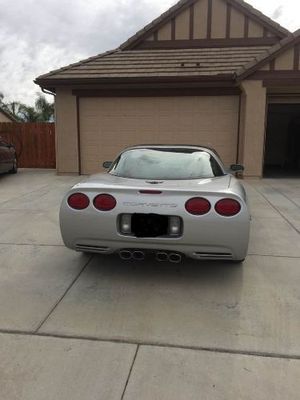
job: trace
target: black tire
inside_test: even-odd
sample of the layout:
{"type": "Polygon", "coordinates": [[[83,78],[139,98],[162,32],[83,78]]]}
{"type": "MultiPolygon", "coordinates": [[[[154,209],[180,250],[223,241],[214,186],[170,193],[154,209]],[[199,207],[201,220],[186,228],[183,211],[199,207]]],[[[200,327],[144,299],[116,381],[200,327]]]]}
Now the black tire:
{"type": "Polygon", "coordinates": [[[17,159],[15,158],[14,160],[13,167],[9,172],[9,173],[14,174],[16,174],[18,170],[17,163],[17,159]]]}
{"type": "Polygon", "coordinates": [[[232,262],[234,264],[241,264],[242,265],[245,260],[246,259],[241,259],[243,260],[233,260],[229,262],[232,262]]]}

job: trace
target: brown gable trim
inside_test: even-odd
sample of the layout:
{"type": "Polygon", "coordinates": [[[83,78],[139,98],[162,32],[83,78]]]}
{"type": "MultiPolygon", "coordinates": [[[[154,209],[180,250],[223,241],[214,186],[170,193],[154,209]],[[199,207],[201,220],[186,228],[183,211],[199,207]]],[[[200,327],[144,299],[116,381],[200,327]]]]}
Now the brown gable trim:
{"type": "Polygon", "coordinates": [[[299,44],[295,46],[294,57],[294,69],[295,71],[299,71],[299,64],[300,50],[300,46],[299,44]]]}
{"type": "Polygon", "coordinates": [[[244,25],[244,37],[247,38],[249,37],[249,17],[247,16],[245,16],[244,25]]]}
{"type": "MultiPolygon", "coordinates": [[[[187,8],[194,4],[198,0],[181,0],[160,16],[146,26],[130,38],[120,46],[120,49],[125,50],[130,50],[135,48],[143,42],[146,37],[152,34],[161,27],[187,8]]],[[[267,29],[268,31],[273,33],[278,38],[283,38],[289,35],[289,31],[281,26],[259,11],[242,0],[225,0],[231,5],[247,16],[251,19],[257,22],[267,29]]],[[[208,0],[210,5],[211,1],[212,0],[208,0]]],[[[210,28],[208,26],[208,34],[210,28]]]]}
{"type": "Polygon", "coordinates": [[[276,80],[279,84],[280,82],[280,86],[284,86],[285,82],[289,80],[299,80],[300,78],[300,71],[292,71],[294,70],[288,71],[284,70],[282,71],[271,70],[269,71],[258,71],[253,74],[246,79],[251,80],[270,80],[274,81],[276,80]]]}
{"type": "Polygon", "coordinates": [[[176,22],[175,18],[172,18],[171,23],[171,40],[175,40],[176,38],[176,22]]]}
{"type": "Polygon", "coordinates": [[[195,96],[219,96],[240,95],[241,91],[238,87],[229,88],[225,87],[217,87],[215,88],[184,88],[180,89],[176,88],[138,89],[123,89],[81,90],[80,89],[72,91],[72,94],[78,97],[152,97],[195,96]]]}
{"type": "Polygon", "coordinates": [[[195,48],[212,48],[235,47],[264,46],[272,46],[278,42],[277,38],[270,37],[265,38],[254,38],[220,39],[204,39],[182,40],[172,40],[150,41],[146,41],[140,44],[139,50],[162,49],[179,49],[186,48],[184,49],[195,48]]]}
{"type": "Polygon", "coordinates": [[[279,42],[270,49],[266,51],[266,53],[250,63],[239,71],[238,71],[236,75],[239,82],[240,81],[247,78],[268,63],[271,63],[272,68],[272,63],[280,54],[294,46],[300,44],[300,30],[279,42]]]}
{"type": "Polygon", "coordinates": [[[207,39],[211,39],[212,23],[212,0],[207,0],[208,2],[207,19],[207,39]]]}

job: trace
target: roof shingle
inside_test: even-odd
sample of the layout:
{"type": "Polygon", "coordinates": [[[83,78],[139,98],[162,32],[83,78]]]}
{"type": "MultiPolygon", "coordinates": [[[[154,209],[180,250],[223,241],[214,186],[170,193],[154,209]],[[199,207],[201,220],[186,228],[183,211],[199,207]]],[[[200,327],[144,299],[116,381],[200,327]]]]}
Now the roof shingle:
{"type": "Polygon", "coordinates": [[[38,82],[47,79],[55,80],[64,79],[111,78],[179,76],[183,77],[194,76],[207,76],[227,74],[233,74],[252,61],[266,52],[270,48],[267,46],[256,47],[216,48],[182,49],[172,50],[146,50],[124,51],[118,50],[102,55],[97,56],[90,59],[50,73],[37,78],[38,82]]]}

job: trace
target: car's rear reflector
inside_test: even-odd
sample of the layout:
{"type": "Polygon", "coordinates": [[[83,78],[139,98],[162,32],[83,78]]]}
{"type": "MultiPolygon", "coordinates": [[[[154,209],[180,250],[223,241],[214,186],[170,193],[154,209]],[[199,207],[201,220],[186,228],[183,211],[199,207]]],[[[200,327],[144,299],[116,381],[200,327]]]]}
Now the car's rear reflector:
{"type": "Polygon", "coordinates": [[[94,198],[93,205],[94,203],[95,208],[101,211],[109,211],[115,208],[117,203],[115,198],[111,195],[107,194],[100,194],[94,198]]]}
{"type": "Polygon", "coordinates": [[[155,190],[140,190],[139,193],[144,194],[161,194],[162,192],[163,191],[155,190]]]}
{"type": "Polygon", "coordinates": [[[215,209],[217,213],[223,216],[230,217],[236,215],[240,212],[241,208],[241,207],[240,203],[236,200],[232,199],[222,199],[217,202],[215,206],[215,209]]]}
{"type": "Polygon", "coordinates": [[[77,210],[82,210],[88,207],[90,202],[88,196],[82,193],[73,193],[73,194],[69,196],[67,202],[70,207],[77,210]]]}
{"type": "Polygon", "coordinates": [[[198,197],[196,198],[192,198],[186,202],[185,207],[187,211],[191,214],[196,215],[202,215],[206,214],[210,211],[211,207],[211,205],[209,201],[207,199],[198,197]]]}

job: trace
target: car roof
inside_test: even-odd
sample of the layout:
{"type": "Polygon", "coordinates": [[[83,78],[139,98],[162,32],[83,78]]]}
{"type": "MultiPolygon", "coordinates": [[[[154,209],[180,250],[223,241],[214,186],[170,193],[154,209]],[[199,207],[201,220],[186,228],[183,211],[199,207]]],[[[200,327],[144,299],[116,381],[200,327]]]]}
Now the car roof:
{"type": "Polygon", "coordinates": [[[220,159],[220,157],[217,151],[211,147],[202,145],[181,144],[180,144],[141,144],[132,146],[129,147],[124,149],[124,150],[144,148],[194,148],[196,149],[207,150],[213,153],[220,159]]]}

